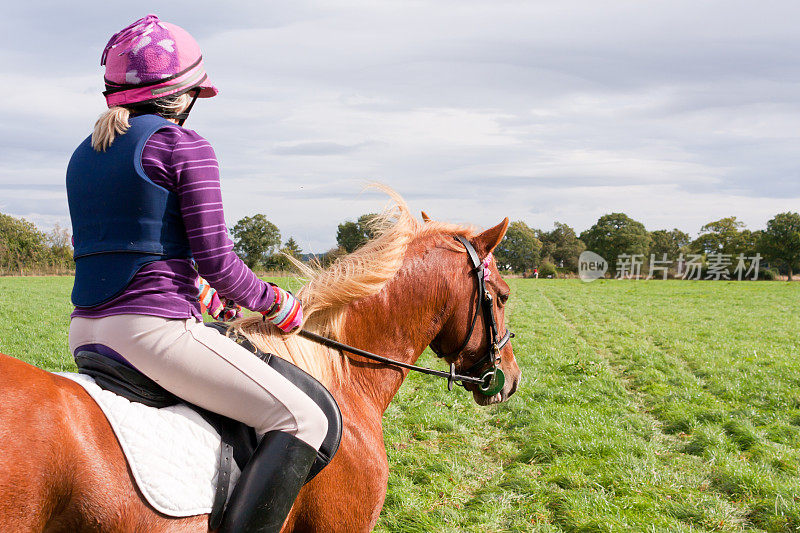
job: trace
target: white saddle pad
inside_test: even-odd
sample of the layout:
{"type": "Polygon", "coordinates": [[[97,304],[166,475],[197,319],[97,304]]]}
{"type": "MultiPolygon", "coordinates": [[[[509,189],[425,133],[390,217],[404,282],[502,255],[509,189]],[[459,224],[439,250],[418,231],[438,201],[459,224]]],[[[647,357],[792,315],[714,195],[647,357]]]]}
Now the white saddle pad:
{"type": "MultiPolygon", "coordinates": [[[[132,402],[113,393],[100,388],[91,377],[73,373],[55,373],[81,385],[99,405],[110,423],[126,457],[136,483],[148,502],[158,511],[169,516],[180,517],[211,513],[215,493],[221,442],[219,434],[197,413],[183,404],[159,409],[132,402]]],[[[234,462],[232,466],[230,491],[241,473],[234,462]]]]}

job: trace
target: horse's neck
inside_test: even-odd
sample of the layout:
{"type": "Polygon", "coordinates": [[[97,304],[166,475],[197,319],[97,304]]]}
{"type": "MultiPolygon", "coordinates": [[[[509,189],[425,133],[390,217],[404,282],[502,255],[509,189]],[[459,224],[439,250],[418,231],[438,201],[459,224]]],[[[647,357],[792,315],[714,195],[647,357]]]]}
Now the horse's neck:
{"type": "MultiPolygon", "coordinates": [[[[435,290],[434,283],[419,280],[411,286],[392,283],[385,293],[351,306],[347,315],[344,342],[368,351],[407,363],[413,364],[441,329],[444,298],[441,291],[435,290]]],[[[379,363],[369,362],[359,357],[349,356],[350,360],[350,379],[347,387],[368,399],[382,414],[396,394],[409,371],[401,368],[379,363]]]]}

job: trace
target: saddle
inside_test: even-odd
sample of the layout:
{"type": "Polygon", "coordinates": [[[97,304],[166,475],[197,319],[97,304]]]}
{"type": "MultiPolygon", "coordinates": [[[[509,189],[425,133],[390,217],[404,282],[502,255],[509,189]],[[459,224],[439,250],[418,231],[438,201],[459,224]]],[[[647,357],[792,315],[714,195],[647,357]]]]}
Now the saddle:
{"type": "MultiPolygon", "coordinates": [[[[220,435],[222,442],[220,454],[220,468],[213,506],[209,519],[209,527],[216,530],[221,521],[228,493],[233,460],[242,471],[250,459],[258,443],[255,431],[247,425],[188,403],[174,395],[131,366],[97,352],[84,350],[74,354],[79,373],[92,377],[97,385],[128,400],[156,408],[162,408],[184,403],[201,415],[220,435]]],[[[280,373],[312,399],[328,418],[328,430],[305,482],[309,482],[330,462],[338,449],[342,433],[342,417],[337,403],[328,390],[312,376],[291,363],[272,354],[261,352],[244,337],[234,336],[234,340],[280,373]]],[[[215,321],[205,324],[227,335],[229,325],[215,321]]]]}

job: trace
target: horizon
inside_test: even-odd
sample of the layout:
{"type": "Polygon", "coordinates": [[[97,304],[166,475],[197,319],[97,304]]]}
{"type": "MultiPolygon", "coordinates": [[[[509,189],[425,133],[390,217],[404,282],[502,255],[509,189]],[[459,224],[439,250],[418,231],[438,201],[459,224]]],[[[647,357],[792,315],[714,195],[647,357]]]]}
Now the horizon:
{"type": "MultiPolygon", "coordinates": [[[[578,231],[575,227],[568,223],[560,221],[553,221],[553,226],[548,229],[541,227],[532,226],[523,220],[533,231],[547,232],[552,231],[555,227],[556,222],[564,224],[573,229],[578,239],[581,239],[581,233],[584,231],[578,231]]],[[[51,227],[44,228],[37,225],[32,221],[25,218],[7,213],[0,212],[0,215],[8,215],[23,219],[34,224],[38,230],[44,233],[50,232],[56,228],[66,229],[70,229],[69,226],[64,226],[57,222],[51,227]]],[[[677,227],[670,228],[666,228],[649,229],[645,224],[645,229],[648,233],[652,233],[656,231],[668,231],[677,230],[688,234],[692,242],[696,239],[703,234],[699,232],[695,235],[682,229],[677,227]]],[[[334,239],[334,244],[326,250],[320,251],[309,251],[301,248],[301,256],[314,256],[321,257],[339,246],[334,239]]],[[[759,228],[751,228],[746,225],[740,228],[740,231],[745,230],[749,230],[753,232],[760,231],[766,229],[766,222],[765,227],[759,228]]],[[[285,237],[281,232],[281,246],[293,236],[285,237]]],[[[735,218],[737,222],[742,222],[737,215],[722,218],[735,218]]],[[[342,220],[339,224],[346,222],[356,222],[358,217],[352,220],[342,220]]],[[[606,213],[600,216],[610,215],[614,213],[606,213]]],[[[719,220],[705,222],[709,224],[719,220]]],[[[509,223],[518,222],[509,219],[509,223]]],[[[641,222],[634,219],[633,222],[641,222]]],[[[593,225],[585,229],[590,229],[593,225]]],[[[230,231],[230,227],[227,229],[230,231]]],[[[73,233],[70,231],[70,235],[73,233]]]]}

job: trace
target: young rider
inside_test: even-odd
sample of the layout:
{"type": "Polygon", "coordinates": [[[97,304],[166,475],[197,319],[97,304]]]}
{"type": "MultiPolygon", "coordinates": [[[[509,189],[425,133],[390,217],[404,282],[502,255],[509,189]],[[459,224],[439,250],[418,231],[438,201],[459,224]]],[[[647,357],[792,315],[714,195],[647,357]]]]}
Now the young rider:
{"type": "Polygon", "coordinates": [[[93,134],[75,150],[67,169],[67,190],[74,235],[76,270],[69,344],[73,354],[87,346],[132,366],[180,398],[254,427],[263,438],[230,498],[220,531],[279,531],[327,433],[327,420],[318,406],[296,386],[232,340],[202,324],[197,286],[198,271],[223,297],[259,312],[281,329],[289,332],[302,322],[301,305],[290,293],[262,281],[233,253],[222,210],[219,171],[214,151],[205,139],[182,125],[196,99],[213,97],[219,92],[207,79],[199,46],[185,30],[149,14],[111,37],[102,54],[101,65],[105,65],[106,100],[109,108],[97,121],[93,134]]]}

